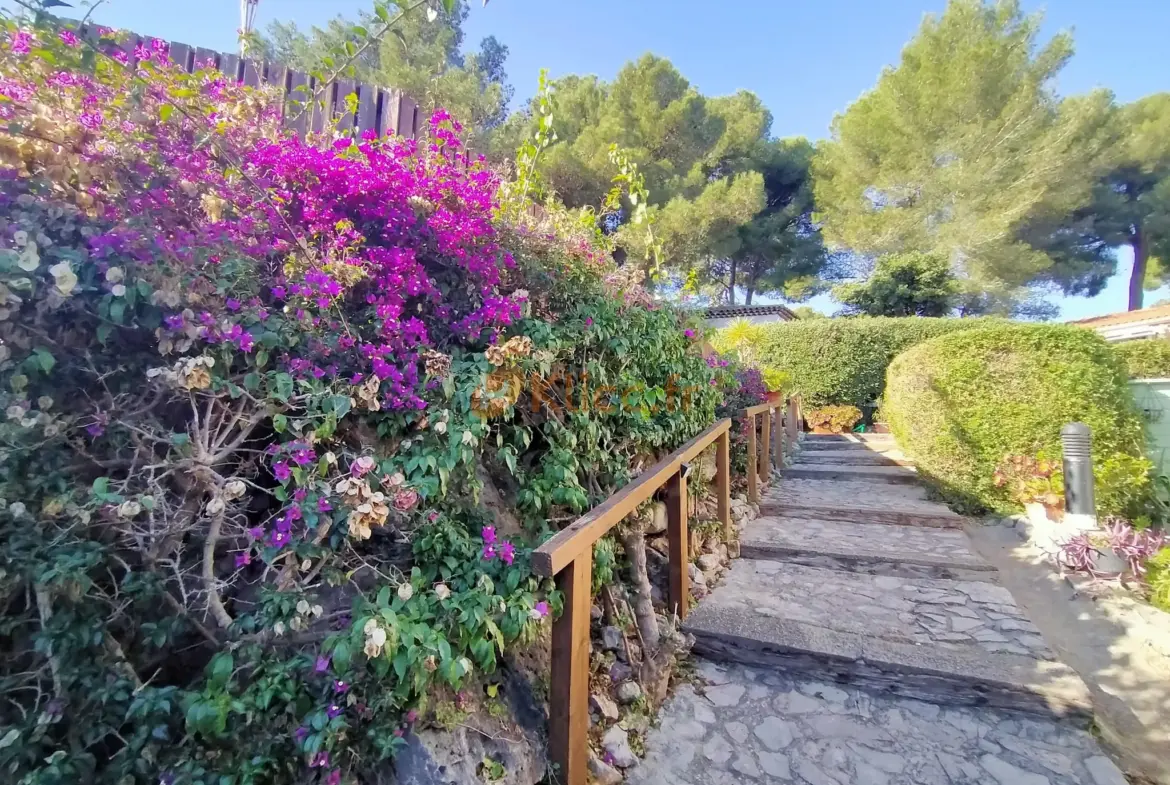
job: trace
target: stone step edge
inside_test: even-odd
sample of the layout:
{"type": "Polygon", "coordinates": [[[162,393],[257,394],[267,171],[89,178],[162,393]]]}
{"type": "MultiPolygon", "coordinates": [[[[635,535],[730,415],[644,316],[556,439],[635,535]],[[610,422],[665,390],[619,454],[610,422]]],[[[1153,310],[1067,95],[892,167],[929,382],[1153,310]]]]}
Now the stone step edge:
{"type": "Polygon", "coordinates": [[[920,480],[915,473],[898,474],[894,473],[878,473],[864,470],[868,468],[886,468],[888,467],[834,466],[816,465],[820,468],[809,468],[809,464],[802,465],[798,463],[782,470],[781,477],[789,479],[803,479],[831,481],[858,481],[889,484],[914,485],[920,480]]]}
{"type": "Polygon", "coordinates": [[[760,515],[799,518],[811,518],[833,521],[844,521],[867,524],[898,525],[961,529],[965,520],[955,513],[934,515],[930,514],[898,511],[886,509],[882,510],[865,508],[845,508],[833,506],[796,505],[764,499],[760,503],[760,515]]]}
{"type": "Polygon", "coordinates": [[[797,465],[801,464],[821,466],[896,467],[914,468],[915,464],[912,460],[906,459],[892,458],[879,453],[870,453],[859,451],[822,451],[814,450],[800,454],[797,460],[797,465]]]}
{"type": "Polygon", "coordinates": [[[721,608],[700,605],[683,625],[683,631],[694,637],[694,652],[713,660],[732,661],[751,666],[780,668],[788,672],[799,671],[827,681],[856,684],[888,694],[948,705],[986,706],[1087,722],[1093,717],[1089,690],[1074,671],[1061,663],[1030,659],[1016,655],[959,651],[894,642],[826,629],[805,623],[759,616],[747,609],[721,608]]]}
{"type": "Polygon", "coordinates": [[[823,452],[848,452],[855,453],[868,451],[874,453],[880,453],[898,448],[894,441],[884,442],[834,441],[811,441],[806,440],[799,443],[800,450],[823,452]]]}
{"type": "Polygon", "coordinates": [[[862,553],[827,547],[810,547],[751,538],[751,524],[740,539],[740,558],[773,561],[782,561],[792,557],[824,557],[858,565],[901,564],[937,569],[955,569],[987,573],[986,579],[994,581],[998,571],[994,566],[976,557],[971,559],[934,557],[911,552],[872,552],[862,553]]]}

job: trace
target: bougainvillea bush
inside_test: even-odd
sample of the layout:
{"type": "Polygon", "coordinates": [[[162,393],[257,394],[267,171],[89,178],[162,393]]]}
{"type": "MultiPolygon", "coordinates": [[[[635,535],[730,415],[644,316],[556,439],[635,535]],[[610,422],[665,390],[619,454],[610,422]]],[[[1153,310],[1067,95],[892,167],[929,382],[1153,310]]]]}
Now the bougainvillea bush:
{"type": "Polygon", "coordinates": [[[305,142],[281,131],[278,97],[228,82],[214,69],[185,74],[169,66],[159,41],[125,52],[114,35],[83,43],[70,29],[6,22],[0,44],[0,493],[0,693],[0,769],[9,783],[358,783],[390,756],[429,704],[493,674],[509,652],[540,638],[561,600],[527,568],[531,547],[712,421],[717,402],[738,384],[721,363],[703,358],[692,327],[674,310],[655,307],[634,276],[618,272],[585,238],[500,221],[498,176],[461,158],[458,127],[440,111],[423,141],[328,134],[305,142]]]}

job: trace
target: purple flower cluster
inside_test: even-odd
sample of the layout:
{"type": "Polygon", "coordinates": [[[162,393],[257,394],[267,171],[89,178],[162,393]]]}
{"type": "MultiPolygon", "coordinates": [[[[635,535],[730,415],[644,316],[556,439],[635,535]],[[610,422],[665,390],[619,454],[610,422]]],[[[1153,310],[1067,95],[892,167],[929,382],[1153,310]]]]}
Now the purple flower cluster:
{"type": "Polygon", "coordinates": [[[506,564],[511,566],[515,557],[515,547],[510,541],[498,539],[495,528],[491,526],[486,526],[481,529],[481,534],[484,544],[482,551],[482,558],[489,561],[493,559],[498,558],[506,564]]]}

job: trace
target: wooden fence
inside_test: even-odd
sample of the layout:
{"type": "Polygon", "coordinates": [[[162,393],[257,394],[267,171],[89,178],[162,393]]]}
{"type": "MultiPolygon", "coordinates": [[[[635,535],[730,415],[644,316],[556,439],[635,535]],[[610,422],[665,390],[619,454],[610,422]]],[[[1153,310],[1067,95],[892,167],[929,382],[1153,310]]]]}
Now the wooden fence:
{"type": "MultiPolygon", "coordinates": [[[[690,590],[687,479],[690,462],[711,446],[716,446],[716,493],[719,515],[729,544],[737,539],[730,512],[730,419],[722,419],[645,471],[642,475],[558,533],[533,552],[532,567],[539,576],[553,578],[564,597],[563,612],[553,623],[549,707],[549,758],[559,768],[553,779],[563,785],[585,785],[587,779],[589,711],[589,677],[592,562],[594,543],[661,489],[665,487],[669,557],[668,609],[682,618],[687,616],[690,590]]],[[[748,428],[748,465],[749,493],[758,500],[759,473],[770,479],[772,467],[783,464],[784,455],[796,442],[800,402],[794,398],[787,403],[775,400],[744,410],[748,428]],[[763,429],[763,439],[756,439],[759,428],[763,429]],[[775,425],[776,440],[769,439],[775,425]]]]}
{"type": "MultiPolygon", "coordinates": [[[[302,136],[308,131],[319,132],[325,128],[329,120],[337,118],[339,130],[356,129],[361,132],[372,130],[379,136],[390,134],[417,139],[423,121],[418,104],[403,92],[339,78],[328,85],[318,104],[308,105],[317,94],[318,81],[312,76],[280,64],[244,58],[178,42],[168,42],[170,60],[190,73],[210,63],[232,80],[252,86],[274,85],[284,92],[287,101],[299,101],[307,106],[295,119],[289,116],[287,125],[302,136]],[[357,96],[356,111],[351,112],[347,106],[347,98],[351,93],[357,96]]],[[[130,34],[128,38],[118,42],[129,53],[140,43],[149,46],[151,38],[130,34]]],[[[86,24],[78,32],[92,42],[101,38],[97,25],[86,24]]]]}

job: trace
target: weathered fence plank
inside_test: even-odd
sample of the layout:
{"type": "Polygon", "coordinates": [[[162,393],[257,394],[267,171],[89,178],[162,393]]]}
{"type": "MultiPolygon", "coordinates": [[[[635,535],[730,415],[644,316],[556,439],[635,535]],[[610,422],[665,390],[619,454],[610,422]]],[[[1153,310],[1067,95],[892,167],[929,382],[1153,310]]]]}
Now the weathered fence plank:
{"type": "MultiPolygon", "coordinates": [[[[168,42],[169,60],[190,74],[210,63],[228,78],[252,87],[269,83],[284,93],[285,126],[302,136],[310,130],[321,132],[328,121],[339,118],[338,129],[373,130],[379,136],[390,133],[411,138],[419,136],[421,120],[418,104],[401,92],[347,79],[335,80],[322,95],[323,105],[310,105],[315,87],[314,77],[280,64],[256,60],[178,42],[168,42]],[[357,93],[358,104],[356,113],[347,110],[346,97],[357,93]]],[[[117,46],[131,55],[139,42],[149,45],[153,39],[122,31],[113,31],[88,23],[78,28],[79,35],[94,43],[112,42],[117,34],[117,46]]]]}

